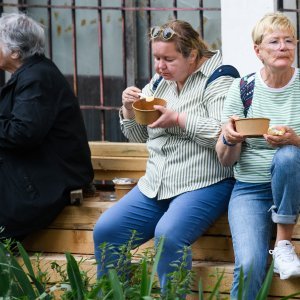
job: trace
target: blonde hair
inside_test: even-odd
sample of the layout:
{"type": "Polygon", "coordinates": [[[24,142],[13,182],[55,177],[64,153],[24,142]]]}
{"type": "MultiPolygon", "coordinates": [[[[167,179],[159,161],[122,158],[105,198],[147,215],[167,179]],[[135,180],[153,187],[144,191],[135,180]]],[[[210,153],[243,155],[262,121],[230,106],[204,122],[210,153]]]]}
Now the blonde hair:
{"type": "Polygon", "coordinates": [[[287,16],[280,12],[277,12],[273,13],[269,13],[264,16],[255,26],[253,29],[252,34],[252,39],[254,43],[258,45],[261,44],[263,39],[266,34],[271,33],[277,30],[284,31],[282,30],[291,32],[292,37],[296,39],[296,30],[294,25],[290,19],[287,16]]]}

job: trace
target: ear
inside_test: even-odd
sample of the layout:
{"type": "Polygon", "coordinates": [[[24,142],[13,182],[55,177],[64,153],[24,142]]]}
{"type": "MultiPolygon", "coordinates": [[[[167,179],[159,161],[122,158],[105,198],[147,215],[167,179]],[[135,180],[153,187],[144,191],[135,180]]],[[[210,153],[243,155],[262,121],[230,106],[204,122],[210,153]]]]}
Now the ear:
{"type": "Polygon", "coordinates": [[[190,54],[188,58],[188,59],[190,63],[194,63],[196,61],[197,55],[197,50],[195,49],[193,49],[190,54]]]}
{"type": "Polygon", "coordinates": [[[260,51],[260,45],[254,44],[254,50],[257,57],[261,60],[262,60],[262,58],[260,53],[261,49],[260,51]]]}
{"type": "Polygon", "coordinates": [[[20,56],[18,51],[13,51],[10,55],[13,60],[15,60],[19,59],[20,56]]]}

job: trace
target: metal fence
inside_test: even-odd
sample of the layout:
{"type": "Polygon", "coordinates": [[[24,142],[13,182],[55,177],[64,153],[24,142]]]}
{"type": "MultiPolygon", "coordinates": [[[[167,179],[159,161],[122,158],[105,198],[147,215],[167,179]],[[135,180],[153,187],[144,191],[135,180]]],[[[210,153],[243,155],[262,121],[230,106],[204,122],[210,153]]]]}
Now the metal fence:
{"type": "MultiPolygon", "coordinates": [[[[44,25],[47,37],[47,54],[59,67],[70,83],[79,100],[87,129],[89,140],[125,141],[119,127],[118,111],[121,105],[121,93],[126,86],[133,85],[143,87],[151,77],[153,73],[151,50],[148,40],[147,35],[151,26],[161,24],[171,19],[177,18],[187,20],[197,29],[213,49],[221,48],[221,17],[220,0],[63,0],[0,0],[0,13],[16,11],[23,11],[44,25]]],[[[296,22],[297,34],[299,38],[299,26],[300,0],[277,0],[277,9],[292,17],[296,22]]],[[[5,72],[0,71],[0,85],[4,84],[6,80],[5,72]]],[[[299,46],[297,52],[297,60],[299,66],[300,59],[299,46]]]]}
{"type": "MultiPolygon", "coordinates": [[[[0,13],[16,11],[23,11],[44,25],[47,37],[47,54],[59,67],[70,83],[79,100],[87,129],[89,140],[125,141],[119,127],[118,111],[121,105],[121,93],[126,86],[133,85],[143,87],[151,77],[153,72],[151,53],[147,35],[151,26],[161,24],[171,19],[177,18],[189,21],[201,34],[213,48],[221,48],[220,0],[94,0],[13,0],[5,1],[1,0],[0,5],[0,13]]],[[[5,73],[1,72],[0,79],[2,85],[5,81],[5,73]]]]}
{"type": "MultiPolygon", "coordinates": [[[[300,0],[285,1],[283,0],[277,0],[277,7],[278,11],[280,11],[286,14],[294,20],[295,20],[296,26],[298,40],[300,37],[300,31],[299,27],[300,21],[300,0]]],[[[297,50],[297,62],[298,68],[300,65],[300,48],[298,45],[297,50]]]]}

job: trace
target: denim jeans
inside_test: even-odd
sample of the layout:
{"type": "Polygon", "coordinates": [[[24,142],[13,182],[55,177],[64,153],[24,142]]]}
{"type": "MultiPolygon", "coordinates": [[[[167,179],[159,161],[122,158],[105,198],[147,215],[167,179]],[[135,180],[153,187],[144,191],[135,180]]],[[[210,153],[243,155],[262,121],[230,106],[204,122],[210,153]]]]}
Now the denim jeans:
{"type": "Polygon", "coordinates": [[[262,284],[266,274],[269,245],[272,233],[273,223],[288,224],[295,224],[299,213],[300,203],[300,149],[294,146],[285,146],[276,150],[271,167],[271,183],[248,183],[237,181],[233,190],[229,205],[228,214],[233,243],[235,258],[234,278],[231,293],[231,299],[237,299],[239,279],[241,267],[243,268],[245,281],[249,278],[249,286],[247,295],[243,295],[243,299],[251,300],[255,298],[262,284]]]}
{"type": "MultiPolygon", "coordinates": [[[[154,237],[156,243],[161,237],[165,237],[163,252],[158,267],[158,272],[161,288],[165,287],[167,280],[167,275],[174,270],[174,266],[169,265],[173,262],[182,260],[182,251],[185,246],[190,246],[200,236],[223,214],[227,211],[230,196],[235,180],[231,178],[219,182],[210,186],[181,194],[171,199],[158,201],[156,198],[148,198],[136,187],[127,194],[117,203],[103,214],[98,220],[94,229],[94,235],[95,255],[98,263],[102,256],[102,252],[99,248],[99,245],[106,242],[113,246],[106,254],[105,258],[98,264],[97,271],[98,278],[107,271],[106,267],[108,262],[112,262],[118,258],[119,246],[127,242],[130,238],[132,234],[132,230],[136,230],[140,239],[135,244],[136,247],[144,243],[154,237]]],[[[188,269],[190,269],[192,264],[192,256],[189,248],[188,255],[188,269]]]]}

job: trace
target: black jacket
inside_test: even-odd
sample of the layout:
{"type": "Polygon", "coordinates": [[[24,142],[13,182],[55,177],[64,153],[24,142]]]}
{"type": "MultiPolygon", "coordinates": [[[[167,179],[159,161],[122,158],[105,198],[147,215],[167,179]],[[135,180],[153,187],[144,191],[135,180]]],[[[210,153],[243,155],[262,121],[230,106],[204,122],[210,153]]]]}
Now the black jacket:
{"type": "Polygon", "coordinates": [[[5,228],[4,232],[0,233],[0,237],[9,237],[22,236],[49,224],[68,202],[70,190],[77,189],[91,182],[93,177],[93,171],[90,158],[90,152],[80,108],[78,102],[66,80],[53,62],[43,56],[35,56],[28,59],[12,76],[6,85],[2,87],[0,94],[0,226],[5,228]]]}

